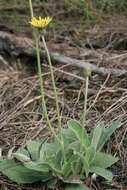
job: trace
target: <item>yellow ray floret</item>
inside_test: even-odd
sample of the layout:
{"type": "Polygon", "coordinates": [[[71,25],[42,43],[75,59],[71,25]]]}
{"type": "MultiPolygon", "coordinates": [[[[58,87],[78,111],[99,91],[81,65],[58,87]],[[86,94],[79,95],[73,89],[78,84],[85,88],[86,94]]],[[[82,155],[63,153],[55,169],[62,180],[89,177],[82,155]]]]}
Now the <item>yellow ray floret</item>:
{"type": "Polygon", "coordinates": [[[32,22],[28,22],[35,27],[40,28],[44,28],[45,27],[51,22],[52,18],[48,17],[45,18],[41,18],[39,15],[39,19],[36,19],[34,16],[31,21],[32,22]]]}

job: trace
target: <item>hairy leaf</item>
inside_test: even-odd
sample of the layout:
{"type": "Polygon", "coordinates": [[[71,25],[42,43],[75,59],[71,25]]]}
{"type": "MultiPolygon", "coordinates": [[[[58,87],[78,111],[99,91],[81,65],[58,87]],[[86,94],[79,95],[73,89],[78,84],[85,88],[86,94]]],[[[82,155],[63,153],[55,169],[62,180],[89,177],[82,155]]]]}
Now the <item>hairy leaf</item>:
{"type": "Polygon", "coordinates": [[[108,154],[100,152],[98,152],[95,157],[92,163],[90,164],[93,166],[102,167],[100,168],[105,168],[109,167],[119,160],[119,159],[108,154]]]}
{"type": "Polygon", "coordinates": [[[42,173],[31,170],[28,169],[23,166],[16,163],[12,160],[8,159],[4,159],[4,161],[0,162],[0,171],[9,178],[13,181],[17,182],[18,183],[33,183],[37,181],[39,181],[43,178],[43,174],[42,173]]]}
{"type": "MultiPolygon", "coordinates": [[[[68,127],[74,132],[76,136],[79,140],[80,141],[81,141],[82,135],[82,127],[77,121],[73,120],[69,120],[67,123],[68,127]]],[[[83,144],[85,147],[88,147],[90,143],[89,142],[88,136],[86,130],[84,129],[83,144]]]]}
{"type": "Polygon", "coordinates": [[[68,176],[72,171],[72,163],[77,161],[79,157],[76,153],[74,156],[73,154],[67,163],[64,167],[63,172],[64,178],[67,178],[68,176]]]}
{"type": "Polygon", "coordinates": [[[121,126],[121,123],[119,122],[114,123],[112,126],[108,127],[110,128],[105,129],[104,133],[100,139],[100,140],[97,147],[97,151],[101,150],[101,149],[106,142],[117,128],[121,126]]]}
{"type": "Polygon", "coordinates": [[[112,181],[112,173],[109,171],[103,168],[98,167],[94,166],[91,166],[89,169],[90,172],[93,173],[97,174],[97,175],[101,176],[110,181],[112,181]]]}
{"type": "Polygon", "coordinates": [[[75,140],[75,141],[69,144],[67,148],[69,150],[73,150],[74,152],[78,152],[80,147],[80,143],[79,140],[75,140]]]}
{"type": "Polygon", "coordinates": [[[54,157],[52,158],[56,157],[57,152],[59,152],[60,148],[60,144],[56,141],[52,143],[47,143],[46,146],[46,156],[47,158],[51,158],[54,157]]]}
{"type": "Polygon", "coordinates": [[[96,149],[98,144],[104,129],[104,123],[103,122],[98,125],[97,126],[94,130],[93,133],[93,135],[91,143],[91,147],[94,147],[96,151],[96,149]]]}
{"type": "Polygon", "coordinates": [[[22,148],[18,150],[18,154],[19,153],[26,155],[28,157],[30,157],[29,153],[26,149],[22,148]]]}
{"type": "Polygon", "coordinates": [[[81,173],[84,174],[85,172],[86,176],[87,177],[88,177],[89,169],[89,165],[86,159],[81,153],[77,153],[79,156],[82,162],[82,164],[83,164],[81,173]]]}
{"type": "Polygon", "coordinates": [[[38,142],[29,140],[28,142],[27,140],[27,148],[32,158],[32,160],[38,160],[40,156],[40,145],[42,145],[38,142]]]}
{"type": "Polygon", "coordinates": [[[48,138],[45,138],[42,142],[39,149],[39,154],[40,158],[38,159],[43,160],[44,158],[44,156],[46,148],[46,144],[48,140],[48,138]]]}
{"type": "Polygon", "coordinates": [[[93,160],[95,156],[96,152],[94,147],[88,147],[86,150],[86,152],[85,157],[88,163],[90,164],[93,160]]]}
{"type": "Polygon", "coordinates": [[[41,162],[37,161],[33,162],[31,161],[29,162],[25,162],[24,165],[26,168],[37,171],[45,173],[48,173],[49,171],[48,167],[47,167],[43,164],[41,162]]]}
{"type": "Polygon", "coordinates": [[[16,158],[18,160],[22,162],[26,162],[30,161],[30,157],[27,156],[23,154],[19,153],[12,153],[12,156],[16,158]]]}

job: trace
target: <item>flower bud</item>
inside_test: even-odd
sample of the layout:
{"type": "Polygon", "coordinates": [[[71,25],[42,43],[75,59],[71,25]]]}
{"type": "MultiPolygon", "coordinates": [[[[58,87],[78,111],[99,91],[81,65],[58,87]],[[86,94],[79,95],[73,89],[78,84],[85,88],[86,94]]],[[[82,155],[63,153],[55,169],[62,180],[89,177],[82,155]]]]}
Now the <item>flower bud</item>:
{"type": "Polygon", "coordinates": [[[91,76],[91,67],[87,65],[87,66],[84,67],[84,73],[86,77],[87,77],[91,76]]]}

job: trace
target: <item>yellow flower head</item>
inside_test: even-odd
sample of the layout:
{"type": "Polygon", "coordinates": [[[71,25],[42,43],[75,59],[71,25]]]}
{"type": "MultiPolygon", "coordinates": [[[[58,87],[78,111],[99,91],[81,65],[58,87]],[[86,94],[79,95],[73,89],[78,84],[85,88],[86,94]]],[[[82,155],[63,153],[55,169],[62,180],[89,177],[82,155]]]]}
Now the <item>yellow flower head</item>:
{"type": "Polygon", "coordinates": [[[35,27],[40,28],[44,28],[45,27],[51,22],[52,18],[48,17],[45,18],[41,18],[39,15],[39,19],[36,19],[34,16],[31,21],[32,22],[28,22],[35,27]]]}

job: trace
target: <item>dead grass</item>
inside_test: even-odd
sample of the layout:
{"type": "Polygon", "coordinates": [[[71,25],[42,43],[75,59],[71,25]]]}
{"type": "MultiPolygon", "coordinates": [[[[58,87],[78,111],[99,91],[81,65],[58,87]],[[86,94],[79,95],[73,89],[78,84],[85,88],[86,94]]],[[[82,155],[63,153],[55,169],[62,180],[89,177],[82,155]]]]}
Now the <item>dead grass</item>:
{"type": "MultiPolygon", "coordinates": [[[[16,148],[25,146],[26,140],[31,139],[40,141],[46,136],[52,137],[47,127],[46,121],[43,115],[43,111],[41,103],[39,80],[38,77],[37,72],[32,73],[32,74],[17,68],[15,65],[14,59],[10,64],[10,56],[5,65],[0,62],[0,146],[3,150],[5,156],[10,148],[14,147],[16,148]]],[[[50,5],[46,4],[48,11],[58,20],[51,26],[52,30],[52,34],[47,39],[51,37],[53,42],[48,44],[52,51],[51,45],[54,45],[56,41],[59,48],[52,49],[79,59],[89,60],[91,63],[108,68],[112,68],[127,69],[126,62],[126,58],[119,55],[126,53],[127,42],[126,33],[126,21],[125,17],[120,17],[123,19],[119,19],[120,16],[111,19],[110,23],[108,19],[102,25],[95,24],[90,30],[86,30],[85,21],[82,19],[77,23],[69,21],[63,25],[62,19],[66,18],[62,12],[52,12],[51,3],[50,5]],[[70,45],[72,50],[66,48],[70,45]],[[60,44],[64,43],[60,50],[60,44]]],[[[97,75],[92,75],[90,82],[89,88],[92,93],[89,93],[88,102],[88,106],[86,127],[88,132],[92,130],[97,123],[103,119],[107,127],[116,121],[122,122],[122,126],[114,133],[104,148],[104,151],[119,157],[119,160],[111,169],[114,175],[113,183],[108,183],[101,178],[97,178],[97,181],[92,184],[93,189],[99,190],[110,189],[121,189],[127,186],[127,103],[127,79],[124,77],[116,77],[108,75],[109,76],[104,77],[97,75]]],[[[58,71],[55,74],[57,89],[61,111],[61,115],[63,127],[66,127],[66,124],[69,119],[76,119],[80,122],[83,108],[84,84],[82,81],[73,78],[58,71]]],[[[52,89],[47,66],[43,66],[43,75],[45,79],[44,88],[45,86],[46,99],[49,115],[54,127],[57,132],[57,118],[55,110],[55,106],[52,89]]],[[[0,190],[15,190],[19,189],[24,190],[44,190],[46,189],[43,184],[37,183],[30,185],[23,185],[14,183],[1,174],[0,175],[0,190]]],[[[70,68],[70,70],[65,66],[64,70],[72,73],[73,71],[82,75],[83,74],[70,68]]],[[[62,69],[64,68],[55,64],[55,67],[62,69]]],[[[30,70],[34,70],[33,66],[29,66],[30,70]]],[[[61,189],[57,185],[56,190],[61,189]]],[[[63,7],[63,4],[57,6],[59,6],[63,7]]],[[[59,7],[56,8],[57,11],[59,7]]]]}
{"type": "MultiPolygon", "coordinates": [[[[0,126],[1,133],[0,134],[0,143],[1,147],[4,151],[5,155],[9,149],[13,147],[17,147],[16,148],[25,146],[26,140],[31,139],[40,141],[46,136],[51,137],[50,132],[48,131],[41,104],[40,89],[39,84],[39,80],[37,75],[29,76],[27,73],[11,71],[7,68],[0,71],[0,121],[1,125],[0,126]]],[[[112,170],[115,176],[114,181],[119,186],[127,185],[126,181],[127,159],[126,145],[127,141],[127,127],[126,129],[127,121],[127,92],[126,88],[127,80],[123,78],[116,78],[109,76],[106,77],[92,76],[90,82],[89,88],[95,90],[96,94],[89,95],[88,106],[87,120],[86,127],[89,132],[96,124],[103,119],[107,127],[116,121],[122,122],[122,126],[113,134],[111,138],[107,144],[104,148],[105,151],[119,157],[120,158],[119,162],[115,164],[112,168],[112,170]]],[[[83,92],[84,86],[81,81],[77,81],[74,86],[70,88],[71,78],[65,82],[62,74],[57,72],[56,75],[57,86],[57,90],[59,95],[61,108],[61,114],[63,125],[65,128],[67,120],[71,118],[76,119],[80,121],[82,113],[83,107],[83,92]],[[68,110],[71,109],[71,112],[68,110]],[[74,87],[78,86],[78,88],[74,87]]],[[[54,127],[57,127],[57,117],[55,111],[55,105],[52,93],[52,89],[51,84],[49,78],[49,72],[44,71],[45,83],[46,99],[49,115],[54,127]]],[[[9,181],[5,176],[1,176],[1,188],[3,187],[9,189],[17,189],[21,185],[14,184],[9,181]]],[[[37,189],[37,185],[28,188],[27,186],[22,185],[20,189],[37,189]]],[[[102,188],[100,181],[98,185],[102,188]]]]}

